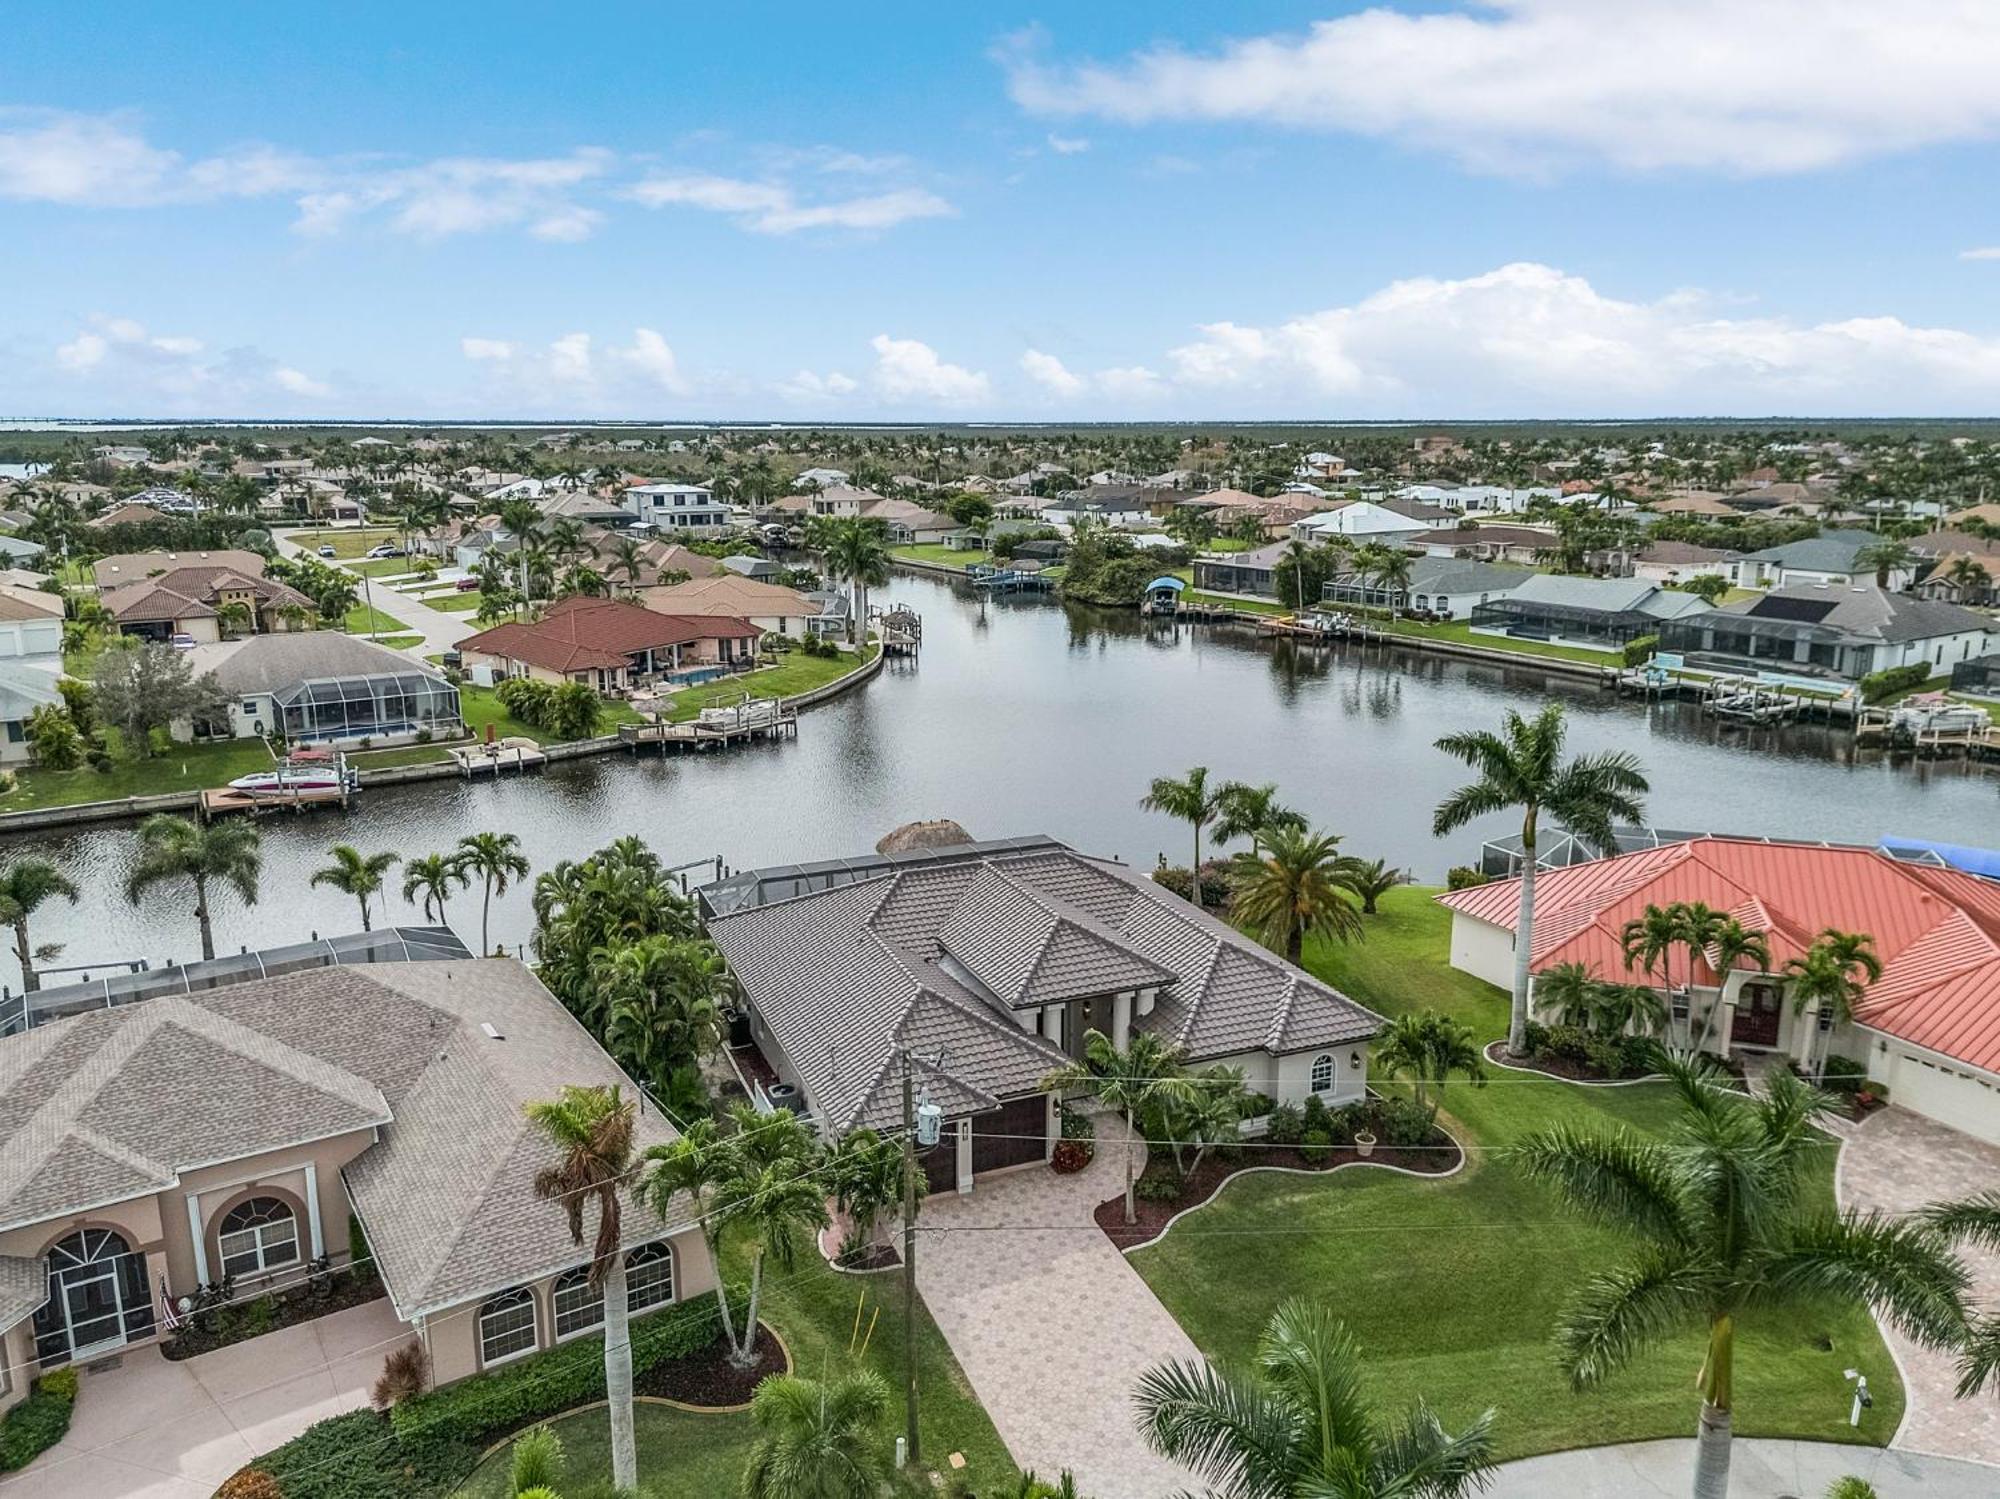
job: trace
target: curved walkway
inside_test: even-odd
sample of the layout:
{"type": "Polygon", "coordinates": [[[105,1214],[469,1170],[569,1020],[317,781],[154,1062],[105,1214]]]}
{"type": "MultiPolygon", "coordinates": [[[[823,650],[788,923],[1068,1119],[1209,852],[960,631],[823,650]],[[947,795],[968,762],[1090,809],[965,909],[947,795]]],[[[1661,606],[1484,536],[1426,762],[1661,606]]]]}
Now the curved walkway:
{"type": "MultiPolygon", "coordinates": [[[[1122,1191],[1124,1125],[1116,1116],[1098,1115],[1098,1150],[1086,1170],[1064,1177],[1037,1166],[981,1180],[969,1196],[941,1192],[925,1201],[919,1220],[917,1280],[925,1302],[1016,1463],[1052,1480],[1066,1466],[1091,1499],[1152,1499],[1190,1487],[1191,1475],[1146,1449],[1135,1428],[1131,1394],[1143,1370],[1162,1362],[1201,1359],[1200,1351],[1092,1219],[1096,1205],[1122,1191]]],[[[933,1465],[945,1455],[926,1451],[933,1465]]]]}
{"type": "MultiPolygon", "coordinates": [[[[1835,1480],[1850,1473],[1870,1481],[1884,1499],[1991,1499],[2000,1489],[2000,1470],[1977,1463],[1885,1449],[1769,1439],[1737,1439],[1733,1444],[1729,1499],[1820,1499],[1835,1480]]],[[[1690,1492],[1694,1446],[1692,1437],[1570,1451],[1504,1464],[1495,1483],[1483,1492],[1486,1499],[1681,1499],[1690,1492]]]]}
{"type": "MultiPolygon", "coordinates": [[[[364,600],[406,628],[400,633],[415,633],[423,638],[412,654],[439,654],[456,647],[459,641],[480,630],[468,614],[437,610],[389,587],[376,587],[370,578],[368,588],[362,589],[363,577],[357,573],[354,580],[364,600]]],[[[281,555],[289,557],[312,554],[323,532],[315,530],[310,532],[274,533],[274,542],[281,555]],[[296,537],[303,537],[313,545],[304,545],[296,537]]]]}

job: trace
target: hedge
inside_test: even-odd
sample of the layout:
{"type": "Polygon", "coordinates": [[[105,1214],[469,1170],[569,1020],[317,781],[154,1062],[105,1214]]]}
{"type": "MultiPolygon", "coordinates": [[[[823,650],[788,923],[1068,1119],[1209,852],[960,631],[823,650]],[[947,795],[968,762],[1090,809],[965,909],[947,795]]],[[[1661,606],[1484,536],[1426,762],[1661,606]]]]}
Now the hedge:
{"type": "Polygon", "coordinates": [[[1923,685],[1931,679],[1932,667],[1924,662],[1870,673],[1862,678],[1859,685],[1863,702],[1872,704],[1909,689],[1923,685]]]}
{"type": "MultiPolygon", "coordinates": [[[[402,1439],[483,1444],[541,1418],[605,1398],[603,1339],[599,1334],[554,1348],[495,1371],[402,1401],[391,1412],[391,1425],[402,1439]]],[[[633,1369],[635,1377],[662,1362],[696,1353],[720,1337],[720,1318],[712,1295],[631,1323],[633,1369]]]]}
{"type": "Polygon", "coordinates": [[[36,1380],[27,1396],[0,1418],[0,1472],[11,1472],[21,1468],[59,1441],[68,1430],[78,1387],[78,1373],[73,1367],[56,1370],[36,1380]]]}
{"type": "Polygon", "coordinates": [[[250,1471],[260,1471],[274,1480],[285,1499],[425,1499],[452,1492],[475,1468],[484,1449],[471,1443],[400,1437],[384,1416],[364,1409],[325,1419],[286,1444],[256,1460],[250,1471]]]}

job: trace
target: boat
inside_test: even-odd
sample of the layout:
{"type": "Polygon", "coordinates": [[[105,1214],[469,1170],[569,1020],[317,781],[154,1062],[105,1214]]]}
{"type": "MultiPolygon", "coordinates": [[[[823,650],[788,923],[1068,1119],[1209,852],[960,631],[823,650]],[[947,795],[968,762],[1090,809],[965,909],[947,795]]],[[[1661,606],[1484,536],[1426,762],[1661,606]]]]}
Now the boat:
{"type": "Polygon", "coordinates": [[[237,778],[229,783],[229,789],[252,796],[341,791],[346,784],[345,773],[341,766],[323,761],[316,763],[296,763],[289,759],[270,770],[257,772],[237,778]]]}

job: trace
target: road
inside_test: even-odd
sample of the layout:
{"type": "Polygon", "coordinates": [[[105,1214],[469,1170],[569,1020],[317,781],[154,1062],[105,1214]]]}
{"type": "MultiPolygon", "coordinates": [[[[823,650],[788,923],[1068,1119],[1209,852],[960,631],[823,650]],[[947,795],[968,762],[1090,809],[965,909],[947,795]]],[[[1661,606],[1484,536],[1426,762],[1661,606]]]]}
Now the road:
{"type": "MultiPolygon", "coordinates": [[[[460,641],[479,631],[468,615],[432,609],[414,598],[358,577],[356,581],[364,584],[363,600],[422,638],[421,644],[411,649],[418,655],[436,655],[455,648],[460,641]]],[[[292,557],[313,554],[323,532],[316,530],[274,534],[274,541],[281,555],[292,557]]]]}

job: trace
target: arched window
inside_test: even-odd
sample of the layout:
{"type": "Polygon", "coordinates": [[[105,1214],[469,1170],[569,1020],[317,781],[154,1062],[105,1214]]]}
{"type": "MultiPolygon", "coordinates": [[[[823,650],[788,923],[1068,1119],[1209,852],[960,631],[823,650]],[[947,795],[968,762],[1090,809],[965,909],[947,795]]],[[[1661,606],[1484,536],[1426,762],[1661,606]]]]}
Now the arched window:
{"type": "Polygon", "coordinates": [[[534,1351],[538,1342],[536,1309],[533,1293],[523,1286],[492,1297],[481,1305],[478,1316],[478,1325],[481,1365],[489,1368],[534,1351]]]}
{"type": "Polygon", "coordinates": [[[556,1280],[553,1294],[554,1332],[558,1341],[590,1331],[600,1326],[604,1318],[604,1302],[601,1290],[590,1286],[588,1267],[578,1267],[565,1273],[556,1280]]]}
{"type": "Polygon", "coordinates": [[[253,1275],[298,1262],[299,1256],[297,1219],[290,1205],[276,1197],[262,1196],[247,1200],[225,1214],[218,1229],[223,1275],[228,1276],[253,1275]]]}
{"type": "Polygon", "coordinates": [[[636,1315],[674,1301],[674,1270],[672,1249],[661,1241],[634,1248],[626,1257],[628,1313],[636,1315]]]}
{"type": "Polygon", "coordinates": [[[151,1333],[154,1326],[154,1308],[143,1254],[133,1253],[122,1236],[108,1229],[91,1228],[69,1235],[51,1247],[46,1257],[49,1297],[34,1318],[38,1360],[46,1367],[114,1348],[151,1333]]]}
{"type": "Polygon", "coordinates": [[[1312,1092],[1319,1093],[1330,1091],[1334,1085],[1335,1063],[1331,1054],[1320,1054],[1314,1058],[1310,1070],[1309,1086],[1312,1092]]]}

